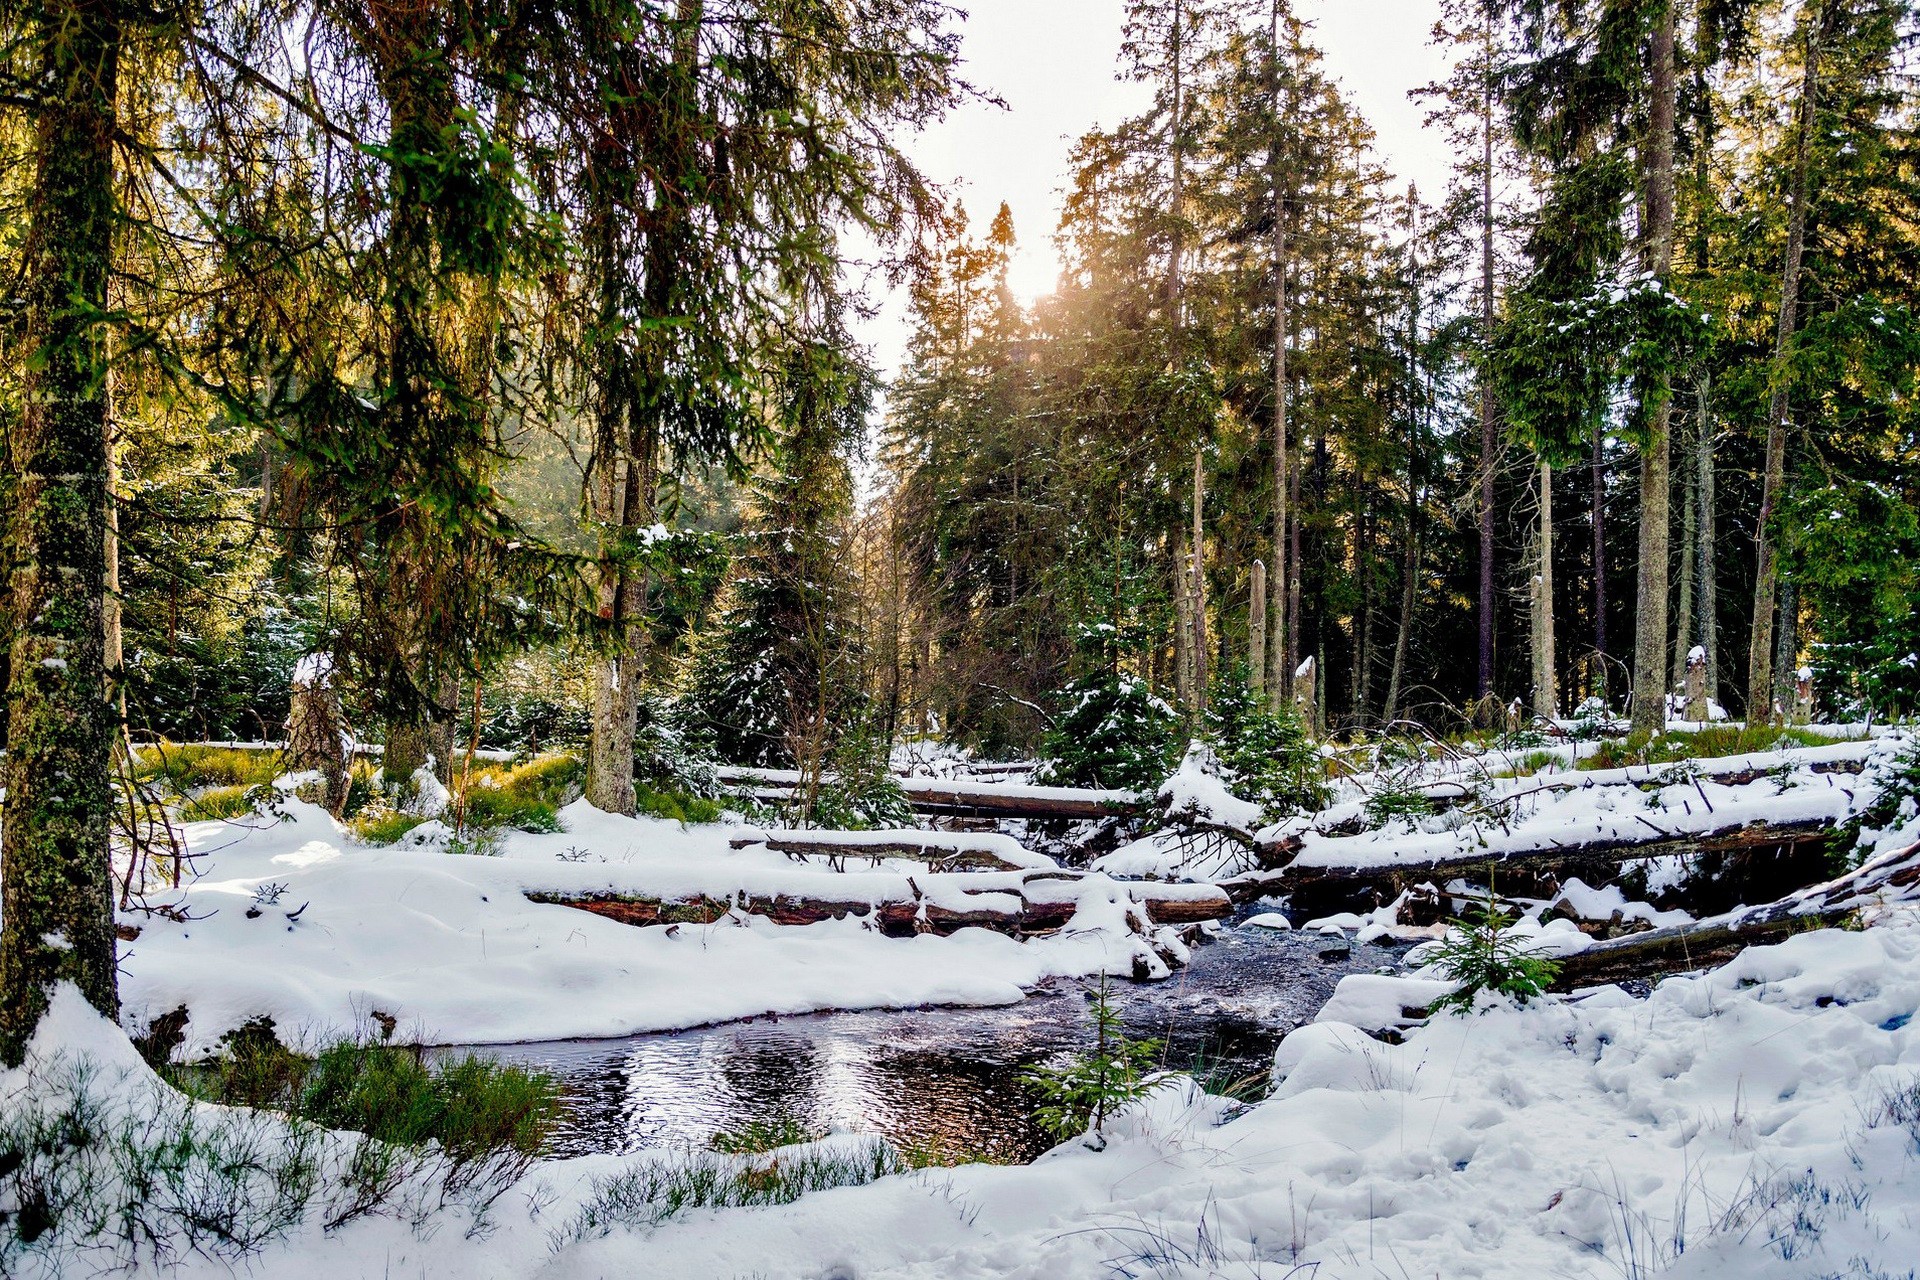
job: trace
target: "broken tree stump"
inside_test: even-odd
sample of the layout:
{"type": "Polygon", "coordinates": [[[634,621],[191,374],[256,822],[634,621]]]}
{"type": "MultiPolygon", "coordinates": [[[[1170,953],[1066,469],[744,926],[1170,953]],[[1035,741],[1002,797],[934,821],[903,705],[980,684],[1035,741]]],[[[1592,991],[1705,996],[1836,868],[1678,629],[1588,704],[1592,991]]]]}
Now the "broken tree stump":
{"type": "Polygon", "coordinates": [[[285,753],[286,767],[290,772],[319,771],[323,780],[322,804],[338,818],[347,802],[350,784],[345,728],[339,697],[333,686],[334,663],[330,654],[316,653],[303,656],[293,671],[285,753]]]}

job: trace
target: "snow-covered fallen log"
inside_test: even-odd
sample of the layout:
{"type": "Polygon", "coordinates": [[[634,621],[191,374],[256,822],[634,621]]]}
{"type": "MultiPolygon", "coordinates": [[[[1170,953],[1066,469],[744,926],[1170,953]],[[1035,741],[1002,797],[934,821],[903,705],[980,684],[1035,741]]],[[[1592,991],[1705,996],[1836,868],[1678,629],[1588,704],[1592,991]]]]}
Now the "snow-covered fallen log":
{"type": "Polygon", "coordinates": [[[915,877],[905,877],[905,891],[878,896],[779,893],[718,896],[700,894],[672,897],[622,893],[530,891],[527,895],[532,901],[570,906],[633,925],[708,924],[735,912],[761,916],[782,925],[803,925],[843,918],[868,918],[884,933],[903,935],[978,927],[1019,935],[1050,932],[1068,925],[1088,892],[1107,895],[1118,889],[1155,925],[1179,925],[1218,919],[1232,913],[1232,899],[1215,885],[1181,883],[1117,882],[1104,876],[1065,871],[1045,871],[1002,879],[976,889],[957,884],[950,878],[921,884],[915,877]]]}
{"type": "Polygon", "coordinates": [[[1657,970],[1676,967],[1694,969],[1726,958],[1731,951],[1809,929],[1838,925],[1862,910],[1920,900],[1920,842],[1873,858],[1852,872],[1770,903],[1746,907],[1693,922],[1659,928],[1596,943],[1563,959],[1559,986],[1589,985],[1647,975],[1657,970]]]}
{"type": "Polygon", "coordinates": [[[1783,821],[1738,820],[1703,826],[1687,825],[1672,829],[1653,818],[1637,815],[1645,830],[1583,837],[1577,831],[1541,832],[1538,844],[1458,847],[1424,857],[1381,858],[1356,849],[1352,860],[1341,860],[1337,851],[1321,850],[1311,857],[1301,855],[1262,879],[1271,893],[1326,883],[1374,880],[1395,876],[1433,877],[1497,867],[1596,862],[1620,863],[1646,858],[1689,854],[1788,849],[1801,844],[1825,841],[1836,825],[1836,819],[1824,816],[1783,821]]]}
{"type": "MultiPolygon", "coordinates": [[[[1147,807],[1147,799],[1132,791],[1075,788],[917,776],[896,779],[912,807],[920,813],[997,819],[1080,820],[1140,813],[1147,807]]],[[[715,775],[723,782],[747,788],[760,799],[780,798],[801,782],[797,770],[728,768],[719,769],[715,775]]]]}
{"type": "Polygon", "coordinates": [[[994,833],[955,833],[902,829],[866,831],[794,830],[751,831],[731,837],[729,846],[737,850],[759,846],[790,856],[824,856],[838,869],[851,857],[877,861],[891,856],[927,862],[934,871],[987,870],[991,871],[1056,870],[1059,864],[1049,856],[1028,850],[1012,837],[994,833]]]}

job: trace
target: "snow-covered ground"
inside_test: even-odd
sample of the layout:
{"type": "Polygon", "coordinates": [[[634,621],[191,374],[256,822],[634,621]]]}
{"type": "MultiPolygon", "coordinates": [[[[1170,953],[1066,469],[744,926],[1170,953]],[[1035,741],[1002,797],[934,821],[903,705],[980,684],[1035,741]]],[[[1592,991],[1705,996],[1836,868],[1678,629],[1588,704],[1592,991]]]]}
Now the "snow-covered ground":
{"type": "MultiPolygon", "coordinates": [[[[360,1218],[329,1232],[317,1207],[243,1264],[259,1276],[580,1277],[1596,1277],[1911,1277],[1920,1245],[1920,910],[1902,905],[1869,911],[1870,928],[1808,932],[1634,998],[1616,987],[1425,1021],[1407,1012],[1450,988],[1431,973],[1349,976],[1317,1020],[1286,1037],[1276,1055],[1271,1096],[1245,1108],[1178,1081],[1110,1126],[1104,1151],[1071,1141],[1029,1166],[937,1168],[806,1196],[783,1208],[694,1210],[656,1226],[580,1230],[580,1211],[610,1179],[661,1153],[541,1162],[476,1221],[468,1205],[360,1218]],[[1364,1030],[1392,1026],[1405,1041],[1387,1045],[1364,1030]]],[[[186,1004],[189,1052],[263,1011],[287,1034],[317,1036],[390,1015],[412,1036],[458,1042],[614,1034],[779,1011],[1012,1002],[1046,976],[1129,970],[1145,943],[1124,883],[1089,877],[1072,926],[1027,943],[982,930],[891,939],[852,919],[795,927],[737,914],[715,925],[637,928],[525,894],[810,895],[879,901],[910,885],[932,896],[1017,883],[1024,872],[931,873],[912,860],[843,872],[755,847],[731,848],[740,826],[691,827],[570,806],[558,835],[509,834],[497,858],[357,845],[323,811],[288,797],[287,819],[190,826],[200,874],[181,894],[182,919],[142,916],[122,962],[128,1026],[186,1004]]],[[[1308,839],[1371,843],[1386,862],[1426,849],[1689,822],[1710,803],[1713,819],[1843,818],[1862,806],[1852,777],[1812,772],[1813,756],[1795,756],[1775,775],[1742,784],[1626,777],[1525,795],[1505,821],[1308,839]]],[[[0,1074],[0,1112],[47,1100],[81,1056],[107,1106],[137,1119],[176,1108],[115,1028],[63,992],[22,1069],[0,1074]]],[[[1660,917],[1609,889],[1564,887],[1575,914],[1660,917]]],[[[109,1248],[84,1261],[9,1254],[0,1270],[62,1276],[121,1257],[109,1248]]],[[[199,1107],[203,1122],[271,1136],[275,1119],[199,1107]]],[[[1567,920],[1525,920],[1545,949],[1585,939],[1567,920]]],[[[1893,829],[1868,835],[1880,852],[1920,837],[1920,815],[1904,811],[1893,829]]],[[[183,1275],[232,1275],[230,1260],[187,1256],[183,1275]]],[[[1391,909],[1323,926],[1391,930],[1391,909]]],[[[1195,809],[1217,810],[1221,797],[1191,788],[1195,809]]]]}
{"type": "MultiPolygon", "coordinates": [[[[1734,1277],[1907,1276],[1920,1252],[1920,919],[1897,913],[1864,931],[1821,931],[1748,952],[1712,974],[1669,980],[1641,1001],[1610,987],[1583,999],[1440,1018],[1389,1046],[1335,1021],[1318,1021],[1282,1042],[1272,1097],[1246,1110],[1178,1083],[1111,1127],[1104,1152],[1071,1142],[1030,1166],[935,1169],[808,1196],[784,1208],[692,1212],[676,1222],[567,1241],[577,1207],[628,1161],[603,1156],[541,1165],[495,1204],[484,1233],[452,1211],[421,1229],[387,1218],[360,1220],[328,1235],[310,1221],[247,1265],[258,1276],[1056,1277],[1113,1275],[1277,1277],[1734,1277]]],[[[144,1070],[109,1028],[69,998],[57,1005],[36,1054],[87,1052],[104,1061],[128,1105],[137,1105],[144,1070]]],[[[27,1074],[0,1076],[0,1097],[15,1098],[27,1074]]],[[[227,1262],[197,1261],[187,1272],[230,1275],[227,1262]]]]}
{"type": "Polygon", "coordinates": [[[267,816],[186,826],[199,874],[178,895],[158,894],[183,916],[122,915],[140,933],[122,947],[122,995],[130,1027],[185,1005],[190,1010],[185,1052],[197,1053],[252,1016],[271,1015],[283,1035],[317,1038],[370,1026],[375,1013],[393,1017],[404,1036],[441,1044],[623,1035],[772,1013],[1010,1003],[1050,976],[1131,972],[1136,955],[1160,974],[1166,965],[1130,923],[1127,889],[1100,876],[1081,883],[1078,915],[1056,936],[1024,942],[980,928],[905,938],[886,937],[856,918],[792,927],[741,912],[712,925],[634,927],[564,905],[530,902],[526,893],[643,895],[669,899],[781,894],[860,902],[923,894],[937,902],[985,890],[1018,903],[1019,872],[928,873],[925,863],[885,860],[873,869],[837,871],[758,848],[732,849],[728,842],[747,828],[611,816],[579,801],[562,812],[565,831],[554,834],[507,833],[497,857],[462,856],[434,846],[372,847],[357,844],[324,810],[288,796],[282,822],[267,816]]]}

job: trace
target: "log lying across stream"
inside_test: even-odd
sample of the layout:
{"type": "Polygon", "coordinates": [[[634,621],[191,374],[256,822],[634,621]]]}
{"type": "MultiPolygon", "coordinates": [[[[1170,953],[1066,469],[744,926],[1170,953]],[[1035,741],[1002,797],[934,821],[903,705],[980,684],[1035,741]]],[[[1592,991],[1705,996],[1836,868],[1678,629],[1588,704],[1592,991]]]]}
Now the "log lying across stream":
{"type": "Polygon", "coordinates": [[[978,870],[991,871],[1053,870],[1058,866],[1054,859],[1025,849],[1014,838],[994,833],[949,833],[912,829],[869,831],[807,830],[750,831],[729,839],[735,850],[761,846],[792,857],[821,856],[837,871],[850,859],[904,858],[928,863],[931,870],[942,872],[978,870]]]}
{"type": "MultiPolygon", "coordinates": [[[[1148,808],[1148,798],[1129,791],[1101,790],[918,777],[897,779],[913,809],[922,814],[1006,820],[1095,820],[1106,817],[1138,815],[1148,808]]],[[[802,781],[796,770],[720,768],[717,776],[724,782],[749,788],[760,799],[782,799],[802,781]]]]}
{"type": "MultiPolygon", "coordinates": [[[[1051,932],[1069,923],[1089,882],[1105,879],[1068,871],[1037,871],[1013,877],[995,877],[996,885],[975,890],[962,888],[948,878],[930,893],[908,876],[908,893],[876,900],[848,897],[743,894],[723,898],[703,895],[672,899],[635,895],[527,893],[532,901],[570,906],[633,925],[712,923],[736,910],[766,917],[780,924],[811,924],[844,917],[871,918],[884,933],[904,936],[922,932],[948,933],[963,927],[981,927],[1020,936],[1051,932]]],[[[1225,892],[1210,884],[1135,882],[1117,882],[1156,925],[1179,925],[1218,919],[1230,914],[1234,905],[1225,892]]]]}
{"type": "Polygon", "coordinates": [[[1725,960],[1742,948],[1815,928],[1835,926],[1863,910],[1894,903],[1920,900],[1920,842],[1877,857],[1846,875],[1766,904],[1739,909],[1686,924],[1657,928],[1597,943],[1562,960],[1556,986],[1564,988],[1643,978],[1662,971],[1695,969],[1725,960]]]}
{"type": "Polygon", "coordinates": [[[1302,849],[1298,836],[1259,847],[1263,860],[1278,864],[1236,880],[1261,886],[1253,896],[1333,883],[1428,878],[1495,867],[1537,866],[1557,863],[1620,862],[1669,855],[1784,849],[1828,839],[1837,823],[1829,817],[1776,822],[1738,821],[1680,830],[1664,829],[1651,818],[1641,818],[1645,833],[1547,841],[1529,848],[1452,850],[1438,857],[1385,861],[1370,857],[1345,863],[1320,856],[1283,862],[1284,854],[1302,849]]]}

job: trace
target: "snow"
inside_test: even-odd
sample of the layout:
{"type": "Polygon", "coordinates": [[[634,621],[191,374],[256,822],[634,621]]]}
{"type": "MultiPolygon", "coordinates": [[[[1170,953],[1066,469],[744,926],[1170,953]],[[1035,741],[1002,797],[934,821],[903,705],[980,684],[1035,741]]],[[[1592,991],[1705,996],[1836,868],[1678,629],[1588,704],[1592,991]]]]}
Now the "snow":
{"type": "MultiPolygon", "coordinates": [[[[1704,1280],[1908,1274],[1920,1240],[1920,912],[1892,905],[1871,912],[1866,929],[1804,932],[1701,975],[1667,979],[1642,1000],[1610,987],[1518,1007],[1485,996],[1473,1015],[1416,1016],[1452,984],[1425,973],[1347,975],[1318,1017],[1278,1045],[1269,1097],[1246,1109],[1179,1083],[1110,1123],[1102,1152],[1071,1141],[1029,1166],[937,1168],[810,1196],[778,1209],[697,1211],[663,1225],[566,1244],[564,1229],[595,1183],[632,1162],[612,1155],[543,1163],[494,1205],[487,1222],[366,1218],[329,1233],[307,1220],[245,1264],[261,1277],[862,1276],[862,1280],[1134,1274],[1353,1277],[1610,1277],[1657,1274],[1704,1280]]],[[[912,874],[932,898],[977,888],[1016,896],[1023,872],[939,876],[889,865],[840,875],[728,840],[740,827],[690,827],[569,806],[562,834],[509,836],[497,858],[354,845],[322,810],[289,798],[289,821],[189,825],[203,875],[184,892],[187,920],[146,919],[121,958],[129,1023],[189,1004],[189,1048],[258,1011],[308,1035],[386,1012],[430,1039],[475,1040],[610,1034],[776,1010],[1012,1001],[1044,974],[1124,970],[1138,953],[1141,910],[1123,883],[1098,875],[1077,883],[1074,921],[1056,937],[1023,944],[982,930],[890,940],[852,919],[796,928],[738,915],[711,926],[636,928],[524,898],[525,892],[805,893],[831,883],[850,899],[894,893],[912,874]],[[252,919],[264,885],[287,887],[252,919]]],[[[60,987],[20,1069],[0,1073],[0,1110],[20,1105],[54,1062],[87,1058],[111,1106],[137,1114],[158,1086],[119,1031],[60,987]]],[[[1691,782],[1644,793],[1625,781],[1533,796],[1513,831],[1603,826],[1633,811],[1666,823],[1691,782]]],[[[1719,814],[1842,813],[1858,780],[1795,769],[1784,792],[1773,779],[1703,790],[1719,814]]],[[[1569,881],[1558,897],[1578,914],[1653,919],[1615,892],[1569,881]]],[[[1514,929],[1556,955],[1585,944],[1573,922],[1527,916],[1514,929]]],[[[1912,817],[1873,841],[1882,857],[1920,835],[1912,817]]],[[[188,1256],[177,1275],[231,1276],[231,1263],[188,1256]]],[[[1395,928],[1399,902],[1355,919],[1361,927],[1395,928]]],[[[1442,838],[1399,833],[1396,847],[1442,838]]]]}
{"type": "MultiPolygon", "coordinates": [[[[1136,956],[1153,975],[1168,972],[1158,950],[1178,951],[1169,934],[1143,925],[1126,886],[1103,876],[1024,885],[1024,872],[929,873],[925,863],[884,858],[873,870],[834,872],[756,847],[732,850],[728,839],[742,828],[610,815],[579,801],[563,810],[564,831],[554,834],[508,833],[498,857],[451,855],[429,838],[416,847],[359,846],[323,809],[288,796],[285,821],[199,822],[184,827],[201,875],[178,898],[186,920],[128,913],[140,936],[122,948],[122,995],[131,1027],[183,1005],[191,1011],[185,1052],[207,1052],[224,1032],[264,1012],[286,1033],[313,1039],[365,1025],[374,1011],[394,1016],[407,1036],[431,1043],[498,1042],[623,1035],[760,1015],[836,1009],[1011,1004],[1049,977],[1133,972],[1136,956]],[[1023,942],[985,928],[890,939],[857,917],[787,927],[738,912],[712,925],[634,927],[564,905],[529,901],[525,894],[650,896],[670,900],[789,896],[865,903],[912,897],[915,887],[936,906],[1019,909],[1022,895],[1078,901],[1080,914],[1055,936],[1023,942]],[[278,903],[248,917],[258,890],[284,884],[278,903]]],[[[1161,895],[1210,893],[1205,886],[1155,886],[1161,895]]]]}
{"type": "MultiPolygon", "coordinates": [[[[1030,1166],[934,1169],[810,1196],[782,1208],[694,1212],[658,1227],[565,1244],[560,1230],[593,1186],[630,1160],[601,1156],[542,1165],[494,1205],[487,1234],[366,1219],[329,1234],[307,1227],[248,1262],[248,1274],[279,1278],[393,1274],[425,1277],[833,1275],[879,1279],[1114,1275],[1113,1261],[1185,1254],[1210,1263],[1135,1274],[1358,1277],[1612,1277],[1658,1273],[1707,1280],[1905,1273],[1920,1250],[1920,1140],[1906,1105],[1920,1069],[1920,921],[1906,913],[1862,932],[1823,930],[1747,951],[1719,971],[1666,981],[1642,1001],[1614,989],[1517,1008],[1491,1001],[1476,1016],[1442,1016],[1404,1030],[1404,1044],[1382,1043],[1329,1013],[1285,1038],[1275,1055],[1271,1096],[1247,1110],[1184,1086],[1162,1090],[1109,1125],[1104,1152],[1071,1141],[1030,1166]]],[[[134,1077],[141,1069],[108,1025],[60,996],[35,1053],[52,1041],[97,1055],[134,1077]]],[[[1358,1018],[1422,1004],[1445,985],[1347,980],[1340,997],[1358,1018]]],[[[228,1275],[227,1264],[189,1259],[182,1275],[228,1275]]]]}
{"type": "Polygon", "coordinates": [[[1219,766],[1211,747],[1200,741],[1190,743],[1177,770],[1159,789],[1158,796],[1167,822],[1172,825],[1203,826],[1250,833],[1259,824],[1264,812],[1260,805],[1234,797],[1219,774],[1219,766]]]}
{"type": "Polygon", "coordinates": [[[290,680],[293,687],[322,688],[329,686],[335,670],[335,664],[331,654],[323,652],[305,654],[295,665],[290,680]]]}

